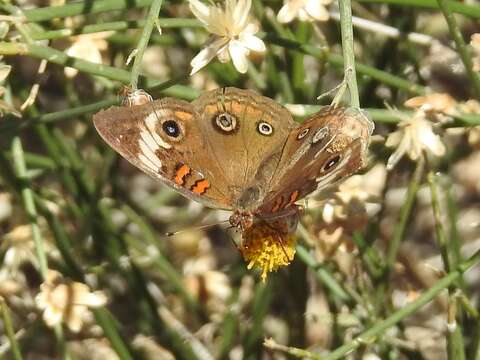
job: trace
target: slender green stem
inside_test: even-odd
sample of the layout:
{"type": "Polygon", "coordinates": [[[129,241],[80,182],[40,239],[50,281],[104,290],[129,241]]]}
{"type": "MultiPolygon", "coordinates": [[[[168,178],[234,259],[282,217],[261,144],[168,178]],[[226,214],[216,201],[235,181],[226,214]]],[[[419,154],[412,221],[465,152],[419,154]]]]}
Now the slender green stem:
{"type": "MultiPolygon", "coordinates": [[[[436,0],[356,0],[362,3],[378,3],[396,5],[418,7],[423,8],[438,9],[438,4],[436,0]]],[[[474,18],[480,18],[480,6],[472,4],[468,4],[455,0],[448,0],[447,2],[450,8],[453,12],[474,18]]]]}
{"type": "Polygon", "coordinates": [[[421,156],[417,163],[416,168],[409,185],[405,201],[400,211],[400,218],[398,223],[396,224],[392,240],[389,243],[386,260],[385,270],[388,274],[392,270],[395,264],[399,247],[405,233],[415,200],[422,178],[424,171],[425,160],[421,156]]]}
{"type": "MultiPolygon", "coordinates": [[[[23,182],[21,192],[24,207],[30,223],[32,231],[32,236],[34,243],[41,276],[45,280],[47,276],[48,266],[47,261],[47,257],[45,252],[43,240],[38,222],[38,216],[34,200],[34,195],[29,185],[27,174],[27,170],[21,141],[19,137],[15,137],[12,142],[12,148],[13,164],[17,177],[23,182]]],[[[66,343],[63,336],[61,325],[57,325],[54,329],[60,351],[63,359],[69,359],[70,357],[66,347],[66,343]]]]}
{"type": "Polygon", "coordinates": [[[298,358],[318,360],[324,360],[324,357],[322,355],[314,353],[304,349],[278,344],[272,339],[266,339],[263,344],[267,348],[273,350],[280,351],[298,358]]]}
{"type": "Polygon", "coordinates": [[[369,246],[366,242],[362,234],[358,232],[355,232],[352,237],[361,255],[366,268],[371,278],[378,279],[382,276],[382,265],[381,259],[379,254],[374,247],[369,246]]]}
{"type": "Polygon", "coordinates": [[[439,7],[442,11],[449,28],[450,33],[456,45],[457,50],[464,65],[466,71],[469,78],[472,82],[473,88],[476,95],[477,99],[480,99],[480,75],[473,70],[473,62],[466,44],[463,38],[460,28],[459,28],[455,17],[450,8],[450,1],[444,0],[437,0],[439,7]]]}
{"type": "Polygon", "coordinates": [[[105,309],[92,309],[97,323],[99,324],[108,340],[109,340],[112,347],[121,360],[132,360],[134,359],[130,352],[130,351],[126,344],[123,340],[118,332],[114,319],[110,313],[105,309]]]}
{"type": "MultiPolygon", "coordinates": [[[[31,34],[34,40],[46,40],[63,38],[75,35],[88,34],[106,31],[119,31],[123,30],[143,28],[146,24],[146,20],[139,20],[135,21],[118,21],[87,25],[77,28],[67,28],[52,30],[41,32],[41,31],[31,34]]],[[[157,21],[158,25],[162,28],[168,28],[203,27],[200,21],[196,19],[182,18],[158,18],[157,21]]]]}
{"type": "MultiPolygon", "coordinates": [[[[85,60],[71,57],[62,52],[49,47],[31,44],[0,42],[0,55],[26,55],[42,59],[46,59],[50,62],[65,66],[69,66],[84,72],[105,77],[112,80],[116,80],[125,84],[129,84],[131,76],[128,71],[111,67],[106,65],[93,63],[85,60]]],[[[358,73],[374,78],[385,84],[404,90],[413,94],[421,95],[425,93],[425,89],[421,86],[385,72],[363,64],[357,63],[356,66],[358,73]]],[[[335,66],[343,66],[343,60],[342,56],[336,54],[326,53],[324,49],[314,46],[300,43],[289,39],[274,37],[264,34],[265,40],[269,42],[308,54],[321,59],[327,58],[328,62],[335,66]]],[[[145,88],[157,86],[158,81],[146,79],[145,88]]]]}
{"type": "Polygon", "coordinates": [[[162,0],[153,0],[150,9],[142,34],[139,40],[133,65],[131,70],[131,74],[130,83],[133,89],[137,89],[139,75],[142,61],[144,53],[150,39],[151,34],[153,29],[155,25],[155,22],[159,15],[162,3],[162,0]]]}
{"type": "Polygon", "coordinates": [[[88,0],[84,1],[80,1],[60,6],[54,6],[39,8],[25,10],[24,15],[27,21],[36,22],[48,21],[57,18],[61,18],[84,14],[93,14],[110,11],[132,8],[136,8],[149,6],[152,2],[152,0],[100,0],[91,1],[88,0]]]}
{"type": "Polygon", "coordinates": [[[38,223],[38,217],[34,201],[33,192],[29,186],[27,176],[27,172],[23,150],[22,144],[20,138],[15,137],[12,142],[12,149],[13,163],[17,177],[23,181],[23,184],[21,192],[23,203],[29,221],[31,225],[32,233],[32,237],[34,241],[39,268],[39,270],[43,278],[46,279],[47,271],[48,270],[46,253],[45,253],[43,240],[38,223]]]}
{"type": "MultiPolygon", "coordinates": [[[[331,291],[333,295],[339,299],[340,301],[349,303],[352,302],[352,298],[350,295],[335,278],[331,275],[329,271],[324,268],[311,256],[306,248],[300,245],[297,245],[296,250],[298,258],[305,263],[308,267],[312,269],[315,274],[317,278],[325,287],[331,291]]],[[[306,233],[299,227],[300,232],[303,234],[306,233]]]]}
{"type": "Polygon", "coordinates": [[[378,322],[369,329],[365,331],[355,338],[347,343],[339,347],[329,354],[324,356],[299,349],[281,346],[275,344],[269,343],[265,344],[270,348],[287,352],[291,355],[298,357],[319,360],[335,360],[344,358],[363,345],[368,344],[378,337],[383,335],[386,330],[403,320],[434,299],[439,294],[460,278],[463,274],[472,267],[480,262],[480,249],[468,259],[457,267],[457,269],[448,274],[428,289],[414,301],[405,306],[383,320],[378,322]]]}
{"type": "Polygon", "coordinates": [[[438,197],[437,185],[435,180],[435,176],[432,170],[428,172],[427,179],[430,190],[432,205],[433,214],[435,221],[435,227],[436,237],[437,243],[439,247],[444,266],[446,272],[450,272],[451,268],[451,262],[449,256],[447,239],[442,223],[439,200],[438,197]]]}
{"type": "MultiPolygon", "coordinates": [[[[157,255],[155,256],[154,263],[162,273],[183,298],[190,309],[200,313],[202,309],[198,303],[190,294],[185,287],[181,276],[167,259],[158,251],[157,255]]],[[[138,250],[143,252],[148,251],[150,246],[158,247],[156,238],[149,226],[145,222],[133,209],[126,205],[121,208],[128,218],[139,227],[145,239],[149,244],[146,247],[145,244],[139,244],[132,241],[131,246],[137,247],[138,250]]]]}
{"type": "Polygon", "coordinates": [[[400,211],[400,217],[398,222],[395,226],[393,236],[388,245],[387,253],[382,275],[383,281],[378,286],[376,290],[376,304],[378,308],[386,308],[385,297],[390,283],[389,280],[390,274],[394,267],[396,261],[399,248],[404,236],[407,226],[415,201],[417,192],[418,192],[424,171],[425,159],[421,156],[417,163],[416,168],[409,185],[405,201],[400,211]]]}
{"type": "Polygon", "coordinates": [[[431,301],[441,292],[460,278],[464,272],[480,262],[480,249],[466,261],[459,265],[457,269],[444,277],[427,290],[414,301],[405,306],[385,319],[379,322],[346,344],[341,346],[331,353],[323,358],[325,360],[332,360],[341,359],[351,352],[381,335],[389,328],[393,326],[419,309],[431,301]]]}
{"type": "MultiPolygon", "coordinates": [[[[465,359],[464,345],[461,327],[456,322],[461,318],[457,314],[457,299],[455,295],[455,284],[448,287],[449,299],[449,309],[450,307],[448,323],[450,324],[447,334],[447,344],[449,359],[453,360],[456,359],[460,360],[465,359]]],[[[446,272],[450,272],[452,268],[449,256],[447,238],[442,223],[437,187],[433,171],[428,172],[427,179],[430,189],[433,213],[435,221],[435,226],[436,238],[446,272]]]]}
{"type": "Polygon", "coordinates": [[[13,360],[22,360],[23,358],[20,349],[19,345],[15,336],[15,332],[10,314],[9,308],[3,298],[0,295],[0,306],[3,322],[3,326],[10,344],[10,346],[13,360]]]}
{"type": "MultiPolygon", "coordinates": [[[[341,55],[330,53],[327,49],[312,45],[300,43],[294,40],[276,36],[271,34],[261,34],[263,38],[266,42],[284,47],[290,49],[303,52],[322,60],[326,60],[334,66],[343,68],[344,64],[343,58],[341,55]]],[[[426,90],[423,86],[416,84],[402,78],[389,73],[364,64],[356,62],[356,69],[359,74],[373,78],[385,84],[408,92],[412,94],[420,95],[425,94],[426,90]]]]}
{"type": "Polygon", "coordinates": [[[448,187],[446,191],[449,222],[450,231],[449,232],[449,240],[451,259],[451,263],[454,267],[462,260],[461,247],[461,243],[459,235],[458,226],[458,210],[456,196],[455,191],[453,187],[451,182],[449,182],[448,187]]]}
{"type": "Polygon", "coordinates": [[[357,83],[356,74],[354,52],[354,42],[352,22],[351,4],[351,0],[339,0],[339,6],[341,30],[343,59],[344,63],[345,81],[348,87],[350,96],[350,106],[359,108],[360,104],[357,83]]]}

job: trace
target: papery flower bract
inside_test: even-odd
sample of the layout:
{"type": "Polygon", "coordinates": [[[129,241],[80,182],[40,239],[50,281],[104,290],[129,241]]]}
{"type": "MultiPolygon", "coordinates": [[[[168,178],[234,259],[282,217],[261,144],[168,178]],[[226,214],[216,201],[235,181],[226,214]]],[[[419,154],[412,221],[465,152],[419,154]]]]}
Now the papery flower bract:
{"type": "Polygon", "coordinates": [[[387,164],[387,169],[391,170],[406,153],[412,161],[416,161],[421,155],[423,151],[430,153],[436,156],[441,156],[445,154],[446,149],[439,136],[434,133],[432,127],[432,123],[427,119],[425,111],[419,109],[411,117],[402,119],[398,125],[398,130],[390,134],[387,139],[385,145],[388,147],[396,147],[396,149],[389,158],[387,164]]]}
{"type": "Polygon", "coordinates": [[[327,21],[329,18],[329,14],[326,6],[330,4],[333,0],[286,0],[283,6],[280,10],[277,16],[278,21],[282,23],[288,23],[292,21],[297,17],[303,21],[327,21]]]}
{"type": "Polygon", "coordinates": [[[471,36],[471,40],[470,44],[472,47],[474,52],[473,61],[473,70],[476,71],[480,71],[480,33],[476,33],[471,36]]]}
{"type": "Polygon", "coordinates": [[[457,103],[455,99],[447,93],[433,93],[425,95],[413,97],[404,102],[404,106],[411,108],[419,108],[426,112],[442,113],[450,115],[455,115],[458,113],[457,108],[457,103]]]}
{"type": "Polygon", "coordinates": [[[38,307],[43,310],[43,318],[46,324],[51,327],[59,324],[63,321],[69,328],[72,332],[78,332],[81,328],[83,324],[83,318],[89,312],[88,307],[99,307],[105,305],[108,300],[102,291],[90,292],[89,287],[82,283],[70,281],[62,278],[61,274],[52,270],[48,270],[46,281],[40,285],[40,293],[36,296],[35,300],[38,307]]]}
{"type": "MultiPolygon", "coordinates": [[[[11,105],[5,101],[1,99],[0,100],[0,116],[4,113],[10,113],[18,117],[21,117],[21,113],[11,105]]],[[[2,63],[1,65],[0,63],[0,84],[4,82],[7,78],[10,73],[12,68],[10,65],[6,65],[2,63]]],[[[4,95],[6,91],[5,87],[4,87],[0,85],[0,99],[4,95]]]]}
{"type": "Polygon", "coordinates": [[[262,271],[261,278],[264,282],[269,272],[276,271],[279,267],[289,265],[293,259],[296,251],[295,247],[296,243],[296,238],[293,233],[283,231],[276,225],[271,225],[264,222],[261,222],[244,231],[242,243],[240,247],[240,251],[247,264],[248,269],[257,267],[262,271]]]}
{"type": "Polygon", "coordinates": [[[319,212],[320,218],[316,220],[312,228],[317,235],[318,240],[313,244],[316,249],[316,259],[320,262],[333,257],[339,263],[343,264],[340,269],[348,268],[354,256],[352,252],[356,250],[352,237],[355,232],[363,232],[368,222],[368,218],[379,211],[382,191],[385,186],[387,172],[384,164],[376,164],[367,173],[360,175],[353,175],[324,195],[329,199],[323,204],[319,212]]]}
{"type": "MultiPolygon", "coordinates": [[[[108,31],[91,34],[79,35],[73,38],[73,44],[64,51],[69,56],[89,61],[98,64],[102,64],[102,58],[101,51],[107,50],[108,44],[105,38],[111,35],[114,32],[108,31]]],[[[72,78],[78,74],[78,70],[71,67],[65,67],[64,72],[67,77],[72,78]]]]}
{"type": "Polygon", "coordinates": [[[5,251],[2,266],[0,270],[0,281],[4,281],[9,277],[14,278],[17,274],[22,264],[26,262],[31,262],[36,266],[36,258],[34,250],[34,244],[32,238],[32,229],[31,225],[20,225],[15,227],[12,231],[4,235],[2,240],[3,240],[0,250],[5,251]]]}
{"type": "MultiPolygon", "coordinates": [[[[459,108],[461,112],[468,114],[480,114],[480,102],[470,99],[465,102],[459,104],[459,108]]],[[[474,126],[469,128],[468,129],[468,140],[469,144],[475,148],[480,149],[480,126],[474,126]]]]}
{"type": "Polygon", "coordinates": [[[265,51],[265,45],[263,41],[253,34],[258,33],[258,26],[249,21],[249,13],[251,6],[251,0],[226,0],[224,9],[218,6],[208,6],[197,0],[189,0],[190,8],[193,13],[204,25],[206,29],[214,35],[205,49],[201,50],[194,58],[191,62],[192,69],[190,75],[195,73],[205,66],[216,56],[223,63],[227,62],[231,59],[235,68],[241,73],[246,73],[248,66],[248,60],[247,58],[251,51],[261,53],[265,51]]]}

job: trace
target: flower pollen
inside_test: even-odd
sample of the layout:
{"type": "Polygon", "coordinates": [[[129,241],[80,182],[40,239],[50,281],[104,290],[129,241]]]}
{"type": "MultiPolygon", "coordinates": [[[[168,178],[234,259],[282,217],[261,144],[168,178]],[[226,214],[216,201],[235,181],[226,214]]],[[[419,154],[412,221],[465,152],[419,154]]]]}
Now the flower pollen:
{"type": "Polygon", "coordinates": [[[248,264],[248,269],[255,267],[261,269],[261,280],[265,281],[269,272],[276,271],[279,267],[289,265],[293,259],[295,254],[296,237],[292,234],[283,235],[274,228],[265,223],[261,223],[253,226],[245,231],[243,235],[243,241],[240,250],[244,259],[248,264]]]}

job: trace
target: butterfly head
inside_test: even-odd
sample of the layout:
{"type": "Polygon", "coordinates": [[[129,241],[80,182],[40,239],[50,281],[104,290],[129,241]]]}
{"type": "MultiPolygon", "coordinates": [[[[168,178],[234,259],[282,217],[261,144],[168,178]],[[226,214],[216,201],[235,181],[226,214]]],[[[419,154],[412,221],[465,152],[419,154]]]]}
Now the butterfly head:
{"type": "Polygon", "coordinates": [[[244,232],[253,226],[254,222],[254,215],[250,212],[244,212],[236,210],[230,217],[229,220],[231,226],[241,229],[242,232],[244,232]]]}

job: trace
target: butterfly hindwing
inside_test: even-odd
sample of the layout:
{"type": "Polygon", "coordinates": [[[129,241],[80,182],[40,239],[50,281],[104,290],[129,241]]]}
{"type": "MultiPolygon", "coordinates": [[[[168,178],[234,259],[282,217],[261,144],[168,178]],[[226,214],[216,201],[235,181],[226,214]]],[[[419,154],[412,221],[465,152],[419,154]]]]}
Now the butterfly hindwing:
{"type": "Polygon", "coordinates": [[[316,190],[320,190],[347,177],[365,165],[367,148],[370,135],[373,130],[373,124],[363,111],[353,108],[335,108],[327,107],[312,116],[301,125],[290,133],[277,170],[272,179],[269,190],[269,194],[259,212],[268,213],[275,213],[291,206],[298,200],[316,190]]]}

